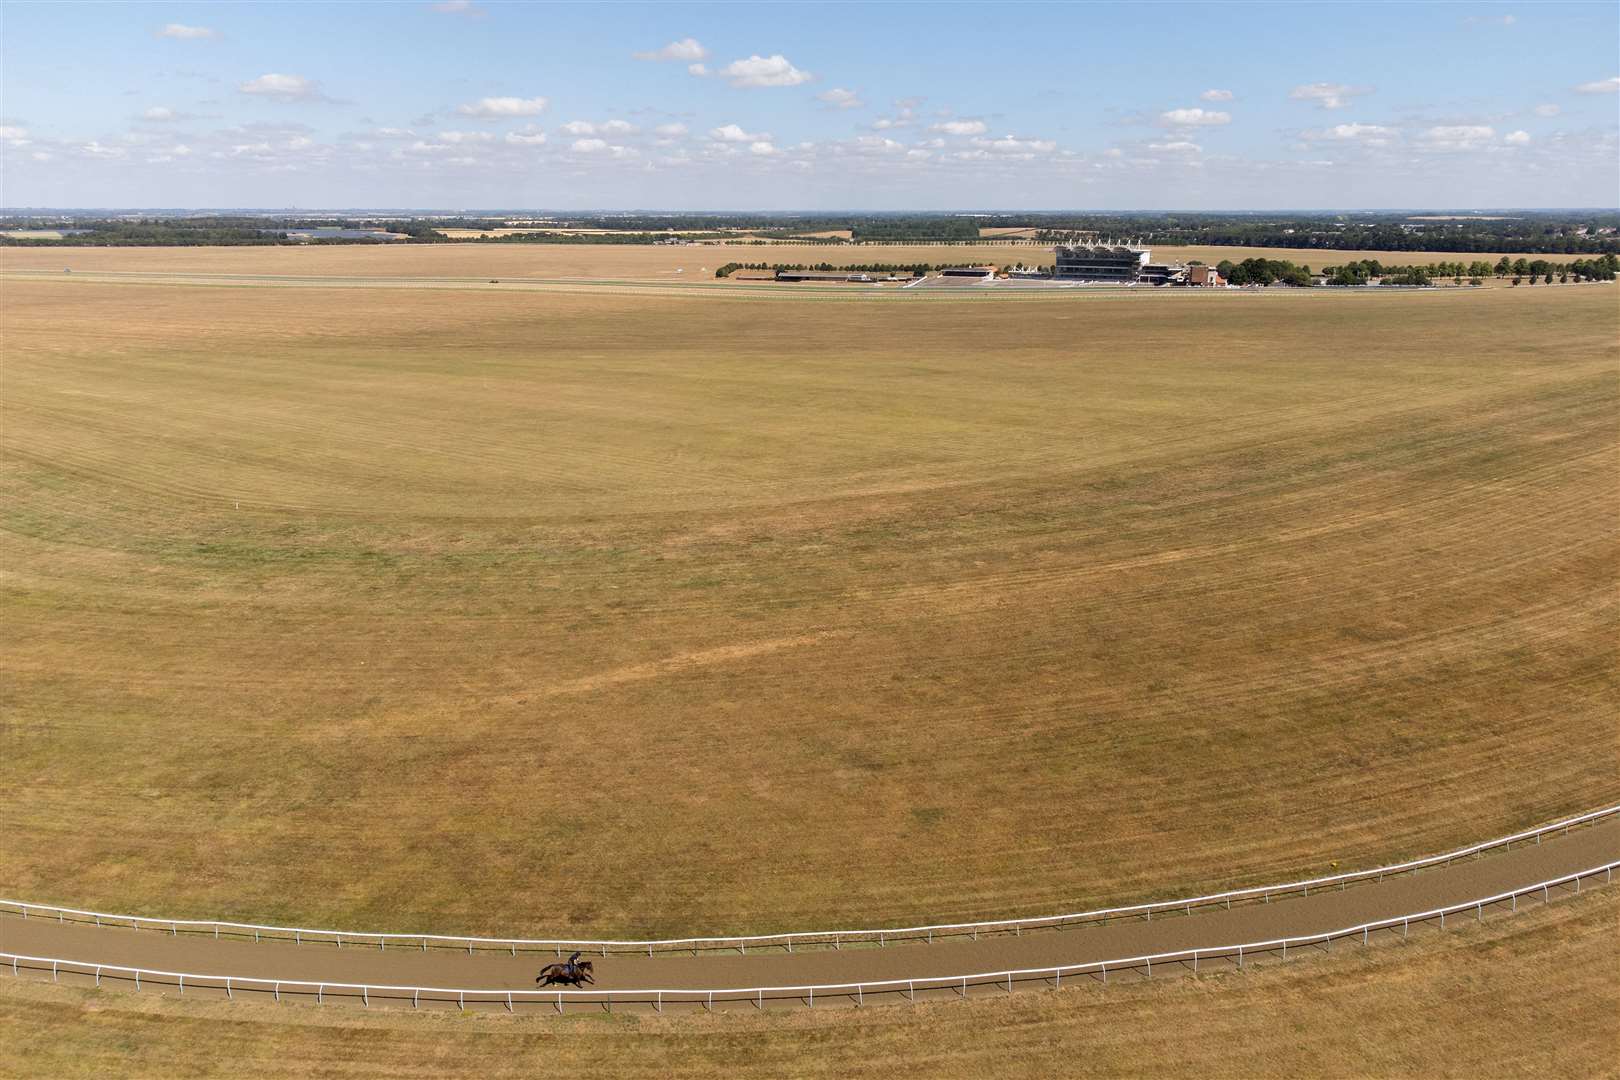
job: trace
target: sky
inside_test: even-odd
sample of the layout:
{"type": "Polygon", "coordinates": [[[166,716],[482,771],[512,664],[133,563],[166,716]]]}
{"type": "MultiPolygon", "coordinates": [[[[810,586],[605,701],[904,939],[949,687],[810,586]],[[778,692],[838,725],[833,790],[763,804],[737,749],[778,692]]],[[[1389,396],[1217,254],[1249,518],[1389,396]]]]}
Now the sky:
{"type": "Polygon", "coordinates": [[[1612,207],[1620,203],[1620,3],[1038,3],[523,4],[468,0],[414,3],[5,3],[0,8],[0,206],[105,207],[778,210],[1201,209],[1612,207]]]}

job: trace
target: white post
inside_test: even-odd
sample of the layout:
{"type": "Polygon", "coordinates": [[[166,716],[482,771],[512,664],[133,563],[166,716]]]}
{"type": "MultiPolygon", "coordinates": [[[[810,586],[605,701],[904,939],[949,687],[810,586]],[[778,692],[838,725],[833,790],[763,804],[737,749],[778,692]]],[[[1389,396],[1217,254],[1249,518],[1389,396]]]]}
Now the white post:
{"type": "Polygon", "coordinates": [[[318,1004],[323,1004],[324,984],[318,984],[317,998],[318,1004]]]}
{"type": "Polygon", "coordinates": [[[364,1007],[369,1007],[369,998],[368,989],[366,986],[362,986],[363,1003],[364,1007]]]}
{"type": "Polygon", "coordinates": [[[279,981],[273,984],[273,990],[274,1000],[279,1004],[279,981]]]}
{"type": "Polygon", "coordinates": [[[861,984],[857,984],[857,1006],[858,1008],[863,1006],[863,989],[861,984]]]}
{"type": "Polygon", "coordinates": [[[139,969],[135,969],[134,974],[134,979],[136,987],[138,991],[141,989],[140,980],[140,973],[139,969]]]}
{"type": "Polygon", "coordinates": [[[1193,971],[1197,972],[1199,968],[1199,955],[1198,950],[1194,950],[1193,960],[1194,958],[1194,966],[1193,971]]]}

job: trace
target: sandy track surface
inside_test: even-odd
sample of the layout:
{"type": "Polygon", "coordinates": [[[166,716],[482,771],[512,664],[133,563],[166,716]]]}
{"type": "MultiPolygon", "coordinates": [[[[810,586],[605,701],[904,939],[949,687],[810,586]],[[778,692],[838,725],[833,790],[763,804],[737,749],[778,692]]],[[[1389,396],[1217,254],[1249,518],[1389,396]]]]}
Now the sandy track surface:
{"type": "MultiPolygon", "coordinates": [[[[1306,936],[1468,902],[1584,870],[1620,858],[1620,819],[1613,818],[1545,841],[1363,885],[1237,907],[1148,920],[1137,918],[1071,929],[922,944],[787,953],[776,948],[746,955],[728,954],[595,957],[598,989],[715,989],[937,978],[1002,970],[1092,963],[1187,949],[1209,949],[1288,936],[1306,936]]],[[[257,943],[6,917],[0,920],[0,952],[224,977],[487,989],[532,990],[536,969],[553,958],[549,954],[486,952],[471,954],[455,950],[257,943]]]]}

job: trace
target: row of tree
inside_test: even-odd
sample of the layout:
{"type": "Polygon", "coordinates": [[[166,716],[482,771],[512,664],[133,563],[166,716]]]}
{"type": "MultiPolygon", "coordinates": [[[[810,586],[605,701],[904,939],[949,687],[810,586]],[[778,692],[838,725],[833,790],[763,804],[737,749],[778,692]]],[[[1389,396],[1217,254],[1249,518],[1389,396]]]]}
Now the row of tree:
{"type": "Polygon", "coordinates": [[[1232,285],[1270,285],[1278,282],[1293,286],[1309,286],[1314,283],[1309,266],[1298,266],[1287,260],[1272,260],[1257,256],[1234,264],[1231,260],[1222,260],[1216,267],[1222,278],[1232,285]]]}
{"type": "Polygon", "coordinates": [[[1466,278],[1477,285],[1487,277],[1508,278],[1516,285],[1528,278],[1530,284],[1560,282],[1614,280],[1620,265],[1620,259],[1613,254],[1561,263],[1540,259],[1513,258],[1504,255],[1494,264],[1486,260],[1436,262],[1418,266],[1386,266],[1376,259],[1358,260],[1339,266],[1325,268],[1326,284],[1333,286],[1365,285],[1374,277],[1386,284],[1422,285],[1449,278],[1459,285],[1466,278]]]}
{"type": "Polygon", "coordinates": [[[801,271],[898,274],[920,277],[928,273],[953,267],[960,264],[894,263],[868,263],[835,265],[825,262],[816,264],[754,263],[731,262],[718,267],[715,273],[716,278],[725,278],[739,270],[767,270],[775,272],[797,272],[801,271]]]}

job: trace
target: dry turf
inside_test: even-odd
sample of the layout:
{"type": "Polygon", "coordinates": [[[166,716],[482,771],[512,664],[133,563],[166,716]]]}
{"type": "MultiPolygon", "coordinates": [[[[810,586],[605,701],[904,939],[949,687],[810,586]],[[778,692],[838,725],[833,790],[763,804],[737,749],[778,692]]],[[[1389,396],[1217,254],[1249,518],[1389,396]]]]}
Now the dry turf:
{"type": "Polygon", "coordinates": [[[3,708],[0,727],[0,892],[28,899],[119,909],[400,930],[623,934],[805,929],[1053,911],[1419,854],[1616,800],[1617,405],[1620,316],[1612,286],[1373,296],[1278,295],[915,304],[385,289],[234,288],[7,280],[3,286],[3,708]]]}

